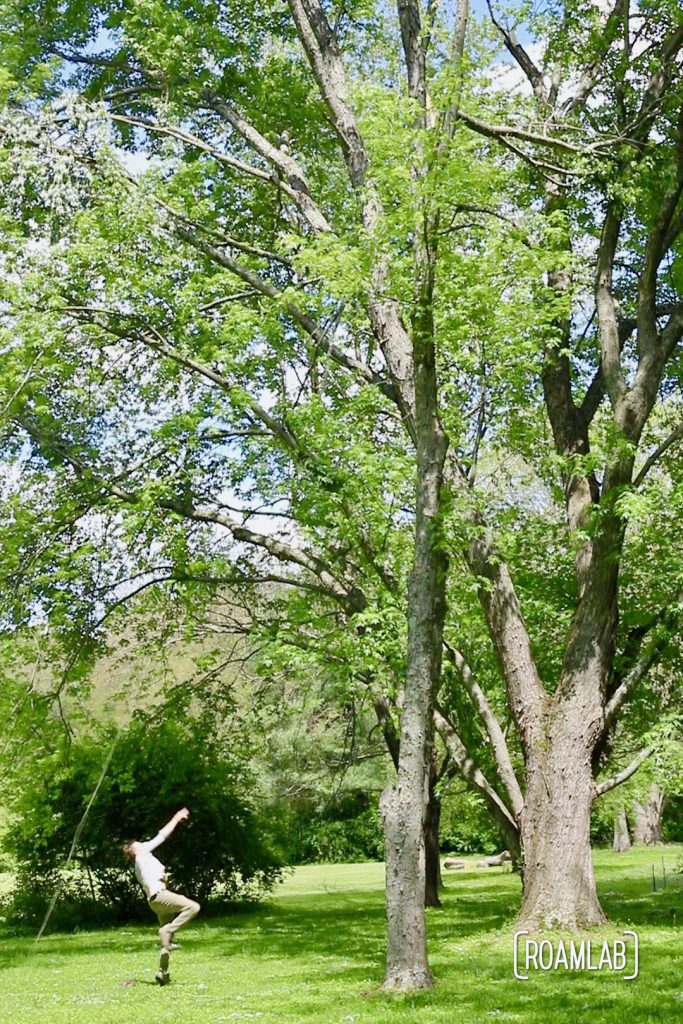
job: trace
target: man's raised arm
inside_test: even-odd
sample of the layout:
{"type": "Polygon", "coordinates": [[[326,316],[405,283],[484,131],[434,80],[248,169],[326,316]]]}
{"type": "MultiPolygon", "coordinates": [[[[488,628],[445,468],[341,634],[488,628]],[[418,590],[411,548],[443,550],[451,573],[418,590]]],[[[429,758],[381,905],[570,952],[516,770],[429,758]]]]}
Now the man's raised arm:
{"type": "Polygon", "coordinates": [[[152,839],[140,844],[149,851],[156,849],[162,842],[172,834],[178,824],[185,821],[189,818],[189,808],[183,807],[174,815],[166,825],[162,827],[156,835],[152,839]]]}

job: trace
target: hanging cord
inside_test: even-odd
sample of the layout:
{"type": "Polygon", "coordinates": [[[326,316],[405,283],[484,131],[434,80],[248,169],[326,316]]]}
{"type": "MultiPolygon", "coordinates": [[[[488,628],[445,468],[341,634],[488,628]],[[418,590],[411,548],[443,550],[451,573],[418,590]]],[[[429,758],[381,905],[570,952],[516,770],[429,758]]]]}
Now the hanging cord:
{"type": "MultiPolygon", "coordinates": [[[[94,803],[110,764],[120,736],[120,728],[116,734],[106,759],[96,786],[87,805],[84,813],[75,831],[70,849],[62,870],[62,875],[68,869],[89,812],[94,803]]],[[[44,932],[55,906],[63,884],[63,876],[59,881],[35,941],[39,941],[44,932]]]]}

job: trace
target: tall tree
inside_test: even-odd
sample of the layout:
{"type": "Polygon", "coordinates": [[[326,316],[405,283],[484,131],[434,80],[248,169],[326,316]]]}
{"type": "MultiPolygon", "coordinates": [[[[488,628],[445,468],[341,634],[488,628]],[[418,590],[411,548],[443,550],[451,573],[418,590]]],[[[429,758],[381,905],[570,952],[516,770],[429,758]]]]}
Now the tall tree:
{"type": "MultiPolygon", "coordinates": [[[[96,49],[101,9],[69,8],[28,44],[29,65],[48,53],[61,59],[56,77],[34,64],[39,90],[58,92],[65,76],[105,103],[106,117],[125,132],[171,141],[182,154],[169,189],[162,170],[150,195],[96,142],[96,125],[60,152],[59,135],[78,124],[68,106],[46,114],[43,125],[5,115],[16,142],[48,151],[74,188],[69,213],[88,203],[77,232],[61,224],[67,270],[50,297],[43,289],[37,309],[57,332],[76,326],[77,342],[56,373],[62,386],[81,378],[60,412],[45,391],[45,367],[54,359],[54,347],[35,378],[29,370],[8,388],[12,417],[52,466],[62,465],[81,483],[84,508],[95,490],[108,500],[139,508],[141,472],[121,471],[109,443],[113,436],[148,469],[151,452],[139,444],[141,420],[128,418],[124,400],[139,395],[133,356],[127,363],[128,381],[111,372],[117,343],[195,376],[223,393],[202,400],[196,383],[183,385],[183,394],[171,398],[158,375],[143,401],[160,444],[149,497],[158,514],[224,527],[235,539],[312,573],[347,613],[362,612],[367,602],[340,554],[332,567],[311,551],[250,528],[225,510],[216,473],[210,503],[202,503],[198,477],[223,459],[223,481],[234,486],[252,471],[266,482],[267,466],[234,469],[225,450],[236,435],[223,427],[224,403],[245,418],[237,433],[256,445],[275,442],[276,479],[312,474],[318,488],[334,492],[340,487],[316,430],[326,415],[321,356],[337,362],[351,377],[341,391],[347,403],[366,405],[371,430],[396,445],[397,422],[386,414],[391,401],[415,453],[415,547],[407,603],[407,631],[397,787],[387,790],[383,804],[387,825],[389,940],[387,988],[409,988],[430,985],[424,924],[424,853],[422,835],[431,759],[431,700],[440,672],[446,565],[439,531],[441,478],[447,443],[437,404],[433,295],[438,213],[422,183],[429,171],[425,134],[435,128],[428,101],[423,43],[417,10],[399,9],[408,88],[405,110],[400,92],[388,108],[400,113],[414,183],[393,222],[385,216],[386,193],[366,175],[371,161],[353,109],[339,44],[321,6],[294,4],[277,40],[264,28],[271,9],[254,7],[242,20],[243,36],[235,41],[224,24],[216,25],[207,51],[207,9],[182,4],[172,12],[160,4],[141,19],[135,9],[106,11],[106,37],[96,49]],[[136,271],[146,265],[148,240],[162,230],[162,247],[175,287],[164,297],[157,267],[137,278],[119,250],[124,232],[102,231],[105,249],[90,249],[83,227],[121,216],[122,203],[137,224],[136,271]],[[263,54],[270,88],[288,99],[277,145],[266,138],[261,88],[248,66],[257,52],[263,54]],[[256,335],[263,300],[271,305],[265,335],[277,333],[275,360],[259,375],[256,335]],[[230,375],[225,371],[222,335],[245,316],[230,375]],[[102,371],[96,397],[81,354],[94,337],[102,371]],[[310,97],[300,58],[291,54],[292,21],[318,88],[318,99],[310,97]],[[280,359],[303,338],[302,380],[288,378],[280,359]],[[343,234],[358,238],[363,265],[357,271],[344,254],[343,234]],[[174,439],[153,406],[162,394],[174,407],[174,439]],[[355,277],[347,313],[335,276],[340,270],[355,277]],[[224,295],[217,269],[238,277],[244,289],[235,296],[224,295]],[[386,232],[407,231],[401,260],[394,259],[386,232]],[[212,330],[216,311],[235,300],[247,308],[235,318],[228,306],[219,331],[212,330]],[[276,385],[276,408],[252,394],[266,383],[276,385]],[[408,314],[392,291],[403,287],[394,267],[403,261],[408,314]],[[179,284],[184,281],[193,312],[180,318],[179,284]],[[194,170],[194,154],[207,154],[212,174],[194,170]],[[246,228],[226,236],[225,209],[246,228]],[[372,331],[362,358],[360,312],[372,331]],[[203,287],[203,329],[191,291],[203,287]],[[334,137],[349,177],[341,189],[334,137]],[[89,265],[86,282],[73,272],[81,258],[89,265]],[[309,174],[320,178],[322,198],[314,198],[309,174]],[[318,271],[327,261],[328,273],[309,281],[308,266],[318,271]],[[384,368],[371,365],[376,347],[383,354],[384,368]],[[175,41],[191,43],[180,61],[175,41]],[[332,229],[330,213],[335,212],[342,235],[332,229]],[[247,237],[255,222],[263,238],[247,237]],[[369,288],[357,286],[367,268],[369,288]],[[216,168],[231,171],[219,184],[216,168]],[[118,248],[116,270],[107,262],[118,248]],[[309,109],[302,119],[297,98],[309,109]],[[345,346],[335,339],[348,332],[345,346]]],[[[34,183],[24,192],[26,225],[39,223],[51,191],[34,183]]],[[[14,269],[23,276],[20,293],[45,255],[21,246],[14,269]]],[[[177,563],[183,538],[165,537],[177,563]]],[[[103,571],[94,560],[90,582],[103,571]]],[[[14,294],[12,321],[22,304],[14,294]]],[[[386,55],[369,53],[378,67],[386,55]]]]}
{"type": "Polygon", "coordinates": [[[475,572],[489,581],[482,600],[525,758],[526,790],[518,820],[526,868],[521,923],[531,927],[591,925],[605,919],[596,896],[589,841],[590,808],[596,793],[594,770],[624,702],[656,656],[662,641],[646,645],[628,672],[616,660],[620,610],[619,571],[624,546],[628,494],[641,484],[651,465],[635,470],[639,447],[659,397],[669,388],[666,380],[683,330],[683,305],[676,290],[681,268],[677,255],[683,219],[683,92],[680,63],[683,31],[678,5],[659,3],[636,6],[619,0],[604,14],[580,4],[563,4],[557,14],[545,10],[525,26],[541,45],[537,61],[517,33],[523,14],[502,15],[490,1],[491,21],[527,85],[529,100],[514,98],[500,120],[461,113],[466,122],[528,162],[543,215],[543,242],[548,260],[539,299],[546,311],[541,338],[543,400],[561,473],[568,530],[575,552],[576,598],[564,646],[561,666],[551,688],[543,685],[518,602],[505,566],[490,561],[486,541],[474,540],[468,557],[475,572]],[[590,356],[583,344],[591,338],[590,356]]]}
{"type": "Polygon", "coordinates": [[[41,505],[78,553],[65,577],[51,540],[40,552],[42,604],[56,615],[77,604],[87,631],[98,631],[97,599],[137,586],[244,575],[309,591],[308,622],[323,631],[331,604],[353,643],[364,643],[378,622],[397,622],[400,715],[397,783],[385,794],[389,928],[388,989],[431,985],[425,938],[423,833],[435,722],[454,761],[485,799],[524,862],[523,922],[572,928],[601,921],[590,856],[588,816],[618,713],[660,655],[677,621],[675,567],[651,621],[625,632],[619,570],[654,462],[669,456],[681,429],[652,442],[666,395],[676,386],[683,308],[677,295],[683,182],[680,56],[683,32],[675,2],[618,3],[606,13],[576,0],[551,6],[517,32],[525,8],[470,31],[465,0],[449,13],[401,0],[396,10],[323,7],[317,0],[236,7],[185,0],[173,4],[67,5],[46,20],[42,4],[6,4],[5,133],[5,195],[20,208],[5,219],[5,410],[16,428],[5,450],[34,482],[30,501],[9,483],[6,573],[16,582],[33,564],[25,539],[40,530],[41,505]],[[531,467],[549,509],[543,538],[560,546],[568,583],[550,657],[541,645],[548,633],[525,589],[502,505],[477,467],[488,460],[531,467]],[[454,707],[432,705],[446,668],[477,713],[483,757],[473,758],[454,707]],[[517,737],[501,725],[497,685],[489,683],[492,654],[517,737]],[[150,160],[143,175],[121,147],[150,160]]]}

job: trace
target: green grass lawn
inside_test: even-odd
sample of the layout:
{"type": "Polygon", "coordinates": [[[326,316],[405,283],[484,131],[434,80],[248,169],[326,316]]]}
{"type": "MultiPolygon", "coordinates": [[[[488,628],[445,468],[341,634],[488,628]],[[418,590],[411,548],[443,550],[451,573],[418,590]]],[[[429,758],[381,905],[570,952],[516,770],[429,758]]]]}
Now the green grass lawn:
{"type": "Polygon", "coordinates": [[[382,1024],[388,1022],[483,1024],[487,1021],[554,1022],[575,1022],[581,1013],[589,1024],[611,1021],[629,1024],[683,1021],[683,955],[680,926],[683,916],[683,877],[671,874],[683,853],[679,846],[616,855],[598,850],[595,855],[601,899],[613,923],[594,937],[613,936],[624,928],[635,927],[641,939],[641,966],[639,979],[627,983],[619,975],[546,973],[533,975],[527,983],[513,979],[512,926],[519,899],[519,879],[498,869],[461,872],[447,876],[442,909],[429,911],[430,957],[437,984],[435,991],[415,997],[387,997],[380,992],[384,952],[383,865],[375,864],[300,867],[280,886],[272,901],[256,910],[219,919],[199,919],[180,935],[182,948],[172,956],[172,985],[160,990],[152,981],[157,959],[154,924],[69,935],[49,934],[38,943],[28,939],[0,938],[0,1021],[15,1024],[129,1024],[216,1024],[222,1022],[382,1024]],[[652,893],[652,863],[662,884],[662,857],[667,868],[668,888],[652,893]]]}

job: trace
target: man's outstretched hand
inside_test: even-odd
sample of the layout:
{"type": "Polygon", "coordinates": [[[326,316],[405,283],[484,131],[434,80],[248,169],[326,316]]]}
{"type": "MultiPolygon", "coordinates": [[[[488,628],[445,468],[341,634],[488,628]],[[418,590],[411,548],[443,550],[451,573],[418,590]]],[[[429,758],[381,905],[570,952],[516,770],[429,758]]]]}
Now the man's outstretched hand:
{"type": "Polygon", "coordinates": [[[178,822],[183,822],[187,821],[190,815],[189,809],[186,807],[182,807],[176,814],[176,818],[178,822]]]}

